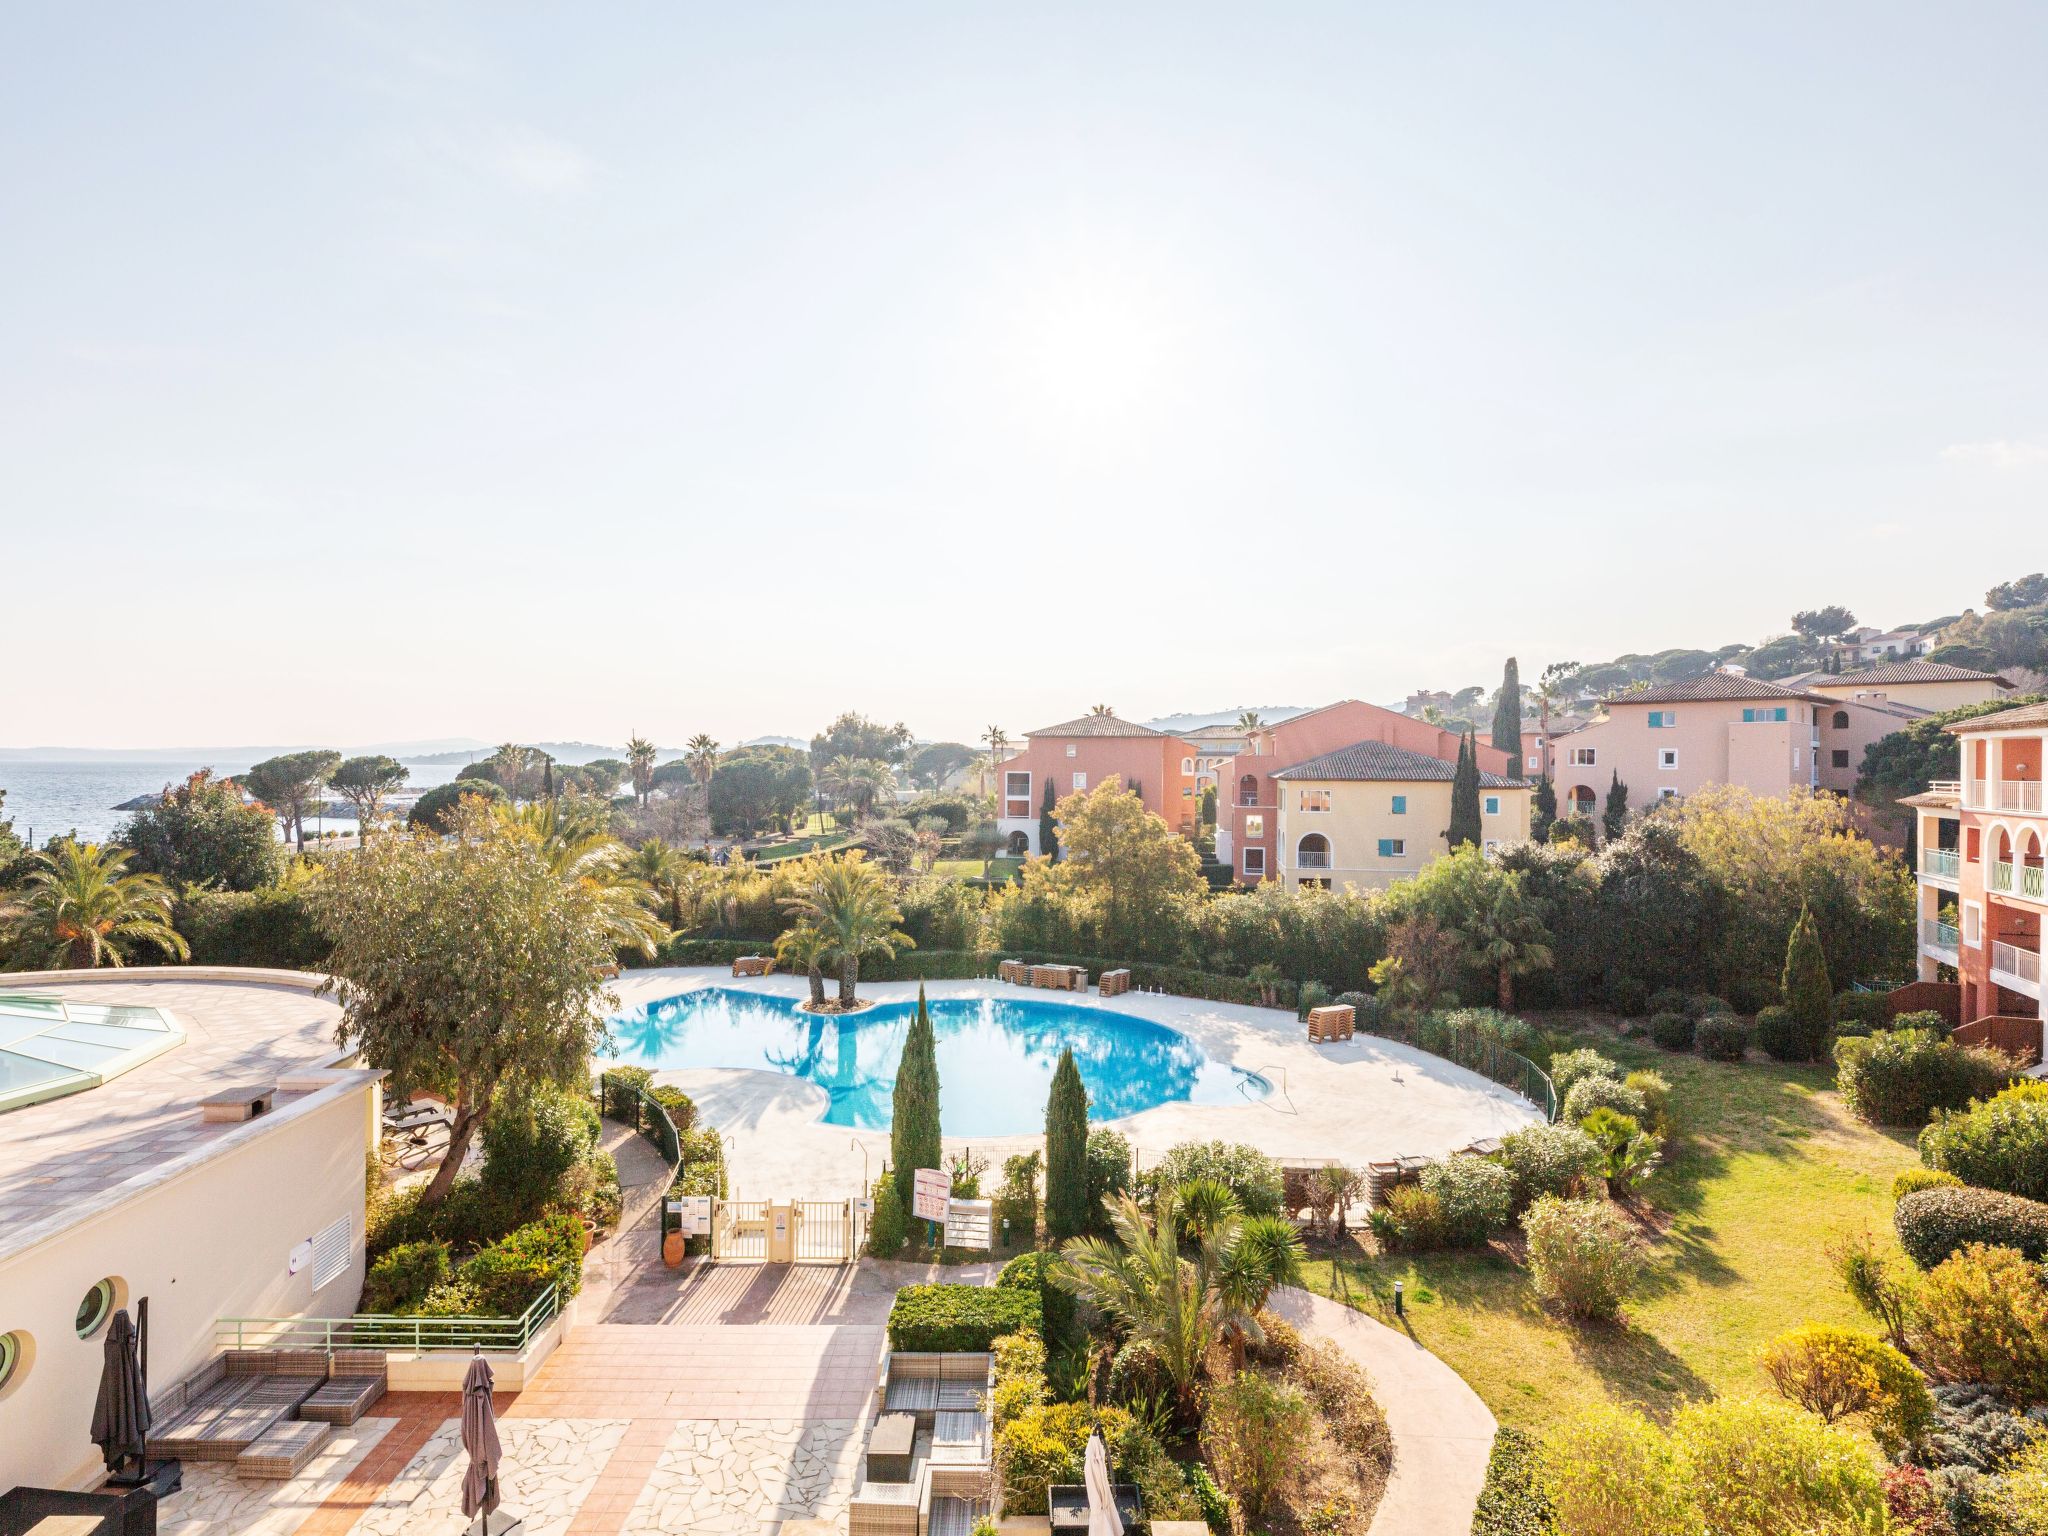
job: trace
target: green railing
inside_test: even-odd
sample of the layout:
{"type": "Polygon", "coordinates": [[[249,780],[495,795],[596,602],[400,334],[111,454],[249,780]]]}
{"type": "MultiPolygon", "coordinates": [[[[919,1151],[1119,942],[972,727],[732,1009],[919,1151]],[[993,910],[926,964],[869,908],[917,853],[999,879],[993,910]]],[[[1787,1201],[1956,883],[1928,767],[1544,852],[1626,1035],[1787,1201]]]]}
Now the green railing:
{"type": "Polygon", "coordinates": [[[522,1353],[560,1310],[558,1288],[550,1283],[521,1317],[421,1317],[362,1313],[344,1318],[220,1318],[216,1324],[215,1346],[227,1349],[292,1348],[315,1349],[379,1348],[423,1352],[481,1348],[503,1353],[522,1353]]]}
{"type": "Polygon", "coordinates": [[[1556,1121],[1560,1104],[1549,1074],[1529,1059],[1470,1027],[1451,1029],[1447,1037],[1441,1027],[1432,1027],[1428,1043],[1412,1024],[1391,1029],[1371,1029],[1366,1032],[1404,1043],[1467,1068],[1522,1096],[1543,1113],[1547,1121],[1556,1121]]]}
{"type": "Polygon", "coordinates": [[[1934,849],[1924,849],[1922,853],[1921,865],[1923,874],[1953,880],[1959,877],[1959,854],[1956,850],[1934,849]]]}
{"type": "Polygon", "coordinates": [[[668,1165],[671,1178],[677,1173],[681,1162],[680,1134],[661,1103],[635,1084],[614,1079],[610,1073],[600,1074],[598,1095],[601,1113],[606,1117],[630,1126],[653,1142],[668,1165]]]}

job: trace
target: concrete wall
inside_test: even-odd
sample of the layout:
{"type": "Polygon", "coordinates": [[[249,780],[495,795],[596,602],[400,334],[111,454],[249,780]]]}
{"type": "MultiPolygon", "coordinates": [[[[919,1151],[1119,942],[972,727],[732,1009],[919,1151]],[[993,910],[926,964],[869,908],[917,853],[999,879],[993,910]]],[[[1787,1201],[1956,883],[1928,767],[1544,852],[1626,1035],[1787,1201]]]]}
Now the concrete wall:
{"type": "Polygon", "coordinates": [[[1879,702],[1892,702],[1931,712],[1938,712],[1996,698],[2006,691],[1993,681],[1959,681],[1919,683],[1859,684],[1853,672],[1831,679],[1824,679],[1800,685],[1812,692],[1834,698],[1853,700],[1860,695],[1879,702]]]}
{"type": "MultiPolygon", "coordinates": [[[[214,1354],[215,1323],[222,1316],[348,1315],[355,1309],[364,1276],[365,1159],[375,1115],[376,1082],[365,1075],[353,1075],[249,1125],[246,1136],[209,1147],[207,1156],[122,1199],[118,1190],[101,1212],[0,1263],[0,1330],[27,1333],[35,1354],[0,1397],[0,1485],[77,1486],[103,1469],[88,1431],[103,1358],[103,1335],[80,1341],[73,1326],[80,1300],[103,1277],[117,1280],[117,1303],[131,1308],[145,1294],[151,1300],[150,1383],[155,1392],[214,1354]],[[309,1265],[294,1276],[288,1268],[293,1249],[342,1215],[349,1219],[350,1262],[338,1277],[316,1292],[309,1265]]],[[[81,1114],[91,1112],[92,1094],[77,1099],[81,1114]]]]}

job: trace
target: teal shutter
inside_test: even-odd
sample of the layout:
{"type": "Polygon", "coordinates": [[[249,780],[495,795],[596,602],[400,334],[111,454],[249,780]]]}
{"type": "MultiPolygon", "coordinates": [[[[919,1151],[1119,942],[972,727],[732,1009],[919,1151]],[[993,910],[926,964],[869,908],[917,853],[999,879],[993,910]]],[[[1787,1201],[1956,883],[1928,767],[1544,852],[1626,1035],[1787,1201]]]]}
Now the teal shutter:
{"type": "MultiPolygon", "coordinates": [[[[1392,800],[1392,814],[1401,815],[1406,813],[1407,808],[1405,795],[1393,795],[1392,800]]],[[[1383,843],[1381,852],[1385,853],[1385,844],[1383,843]]]]}
{"type": "Polygon", "coordinates": [[[1383,838],[1378,841],[1378,855],[1383,858],[1394,858],[1394,840],[1383,838]]]}

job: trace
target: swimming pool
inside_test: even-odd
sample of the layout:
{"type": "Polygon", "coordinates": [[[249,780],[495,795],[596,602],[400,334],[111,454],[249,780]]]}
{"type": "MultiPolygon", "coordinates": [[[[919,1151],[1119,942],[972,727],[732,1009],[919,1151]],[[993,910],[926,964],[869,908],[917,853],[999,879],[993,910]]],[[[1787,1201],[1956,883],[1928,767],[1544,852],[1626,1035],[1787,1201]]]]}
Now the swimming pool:
{"type": "MultiPolygon", "coordinates": [[[[1063,1047],[1071,1047],[1090,1098],[1090,1120],[1115,1119],[1168,1103],[1223,1105],[1256,1101],[1271,1090],[1264,1078],[1211,1060],[1191,1039],[1170,1027],[1115,1010],[1033,999],[950,998],[928,1002],[936,1039],[943,1132],[955,1136],[1006,1136],[1041,1132],[1051,1077],[1063,1047]]],[[[825,1123],[883,1130],[890,1125],[895,1072],[915,1002],[884,1003],[845,1017],[811,1015],[798,1009],[800,999],[708,987],[649,1003],[611,1022],[617,1062],[656,1069],[747,1068],[779,1072],[813,1082],[828,1095],[825,1123]]]]}

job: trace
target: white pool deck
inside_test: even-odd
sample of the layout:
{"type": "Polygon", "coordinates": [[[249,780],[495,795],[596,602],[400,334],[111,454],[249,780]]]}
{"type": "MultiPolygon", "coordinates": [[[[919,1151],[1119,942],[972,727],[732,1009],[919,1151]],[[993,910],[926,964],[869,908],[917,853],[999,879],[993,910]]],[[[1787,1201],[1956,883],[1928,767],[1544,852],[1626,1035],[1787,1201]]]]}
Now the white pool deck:
{"type": "MultiPolygon", "coordinates": [[[[1442,1058],[1364,1034],[1345,1044],[1311,1046],[1293,1012],[1150,994],[1100,1000],[1093,994],[1045,992],[994,982],[926,982],[928,998],[1034,998],[1136,1015],[1179,1029],[1217,1061],[1258,1073],[1274,1085],[1263,1102],[1216,1106],[1168,1104],[1106,1124],[1130,1137],[1142,1168],[1180,1141],[1217,1139],[1251,1143],[1275,1158],[1358,1165],[1399,1155],[1443,1156],[1472,1142],[1539,1122],[1542,1115],[1520,1096],[1442,1058]]],[[[889,1133],[823,1124],[827,1094],[801,1079],[770,1070],[700,1069],[657,1072],[656,1081],[676,1084],[697,1102],[701,1121],[725,1134],[734,1199],[817,1200],[852,1196],[888,1159],[889,1133]]],[[[735,981],[725,966],[631,970],[611,985],[624,1011],[707,985],[797,998],[808,994],[804,977],[782,976],[735,981]]],[[[1003,1157],[1039,1145],[1041,1137],[970,1138],[947,1135],[946,1148],[971,1146],[987,1154],[996,1182],[1003,1157]]],[[[882,1002],[915,998],[916,982],[861,982],[860,996],[882,1002]]]]}

